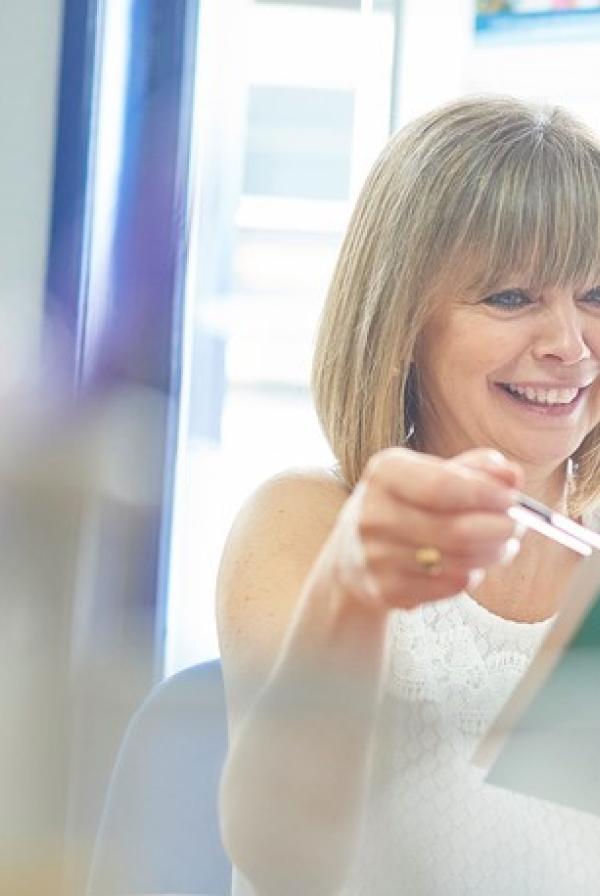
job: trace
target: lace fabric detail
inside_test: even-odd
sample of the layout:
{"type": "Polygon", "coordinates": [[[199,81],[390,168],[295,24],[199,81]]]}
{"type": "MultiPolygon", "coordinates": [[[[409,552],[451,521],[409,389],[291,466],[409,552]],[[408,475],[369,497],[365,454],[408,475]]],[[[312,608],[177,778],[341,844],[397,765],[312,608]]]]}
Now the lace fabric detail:
{"type": "Polygon", "coordinates": [[[440,713],[447,721],[454,720],[462,732],[469,735],[481,735],[527,668],[552,619],[532,624],[520,624],[491,614],[465,593],[456,597],[421,606],[409,611],[398,611],[392,621],[393,641],[390,662],[390,686],[397,696],[410,702],[430,702],[436,705],[440,713]]]}
{"type": "Polygon", "coordinates": [[[465,593],[395,614],[390,623],[389,666],[373,743],[371,780],[361,845],[342,896],[505,896],[510,893],[535,896],[563,896],[567,893],[589,896],[600,894],[600,818],[486,783],[484,771],[470,763],[474,748],[530,663],[554,618],[530,624],[497,617],[465,593]]]}

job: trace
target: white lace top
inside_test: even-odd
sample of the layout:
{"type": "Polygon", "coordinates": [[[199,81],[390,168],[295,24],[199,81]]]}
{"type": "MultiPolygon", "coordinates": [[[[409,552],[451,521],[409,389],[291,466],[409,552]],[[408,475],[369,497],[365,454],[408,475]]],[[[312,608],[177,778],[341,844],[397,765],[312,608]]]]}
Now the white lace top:
{"type": "MultiPolygon", "coordinates": [[[[342,896],[571,896],[598,896],[600,892],[600,818],[484,783],[484,772],[469,762],[475,746],[528,665],[552,620],[530,624],[507,620],[488,611],[465,593],[458,596],[394,613],[390,623],[391,640],[387,678],[375,733],[371,780],[362,843],[342,896]]],[[[245,896],[253,891],[234,875],[234,896],[245,896]]]]}
{"type": "Polygon", "coordinates": [[[362,847],[344,896],[524,896],[529,893],[544,896],[598,896],[600,892],[600,818],[535,798],[513,793],[483,782],[484,772],[470,763],[474,748],[528,665],[552,620],[531,624],[502,619],[465,594],[394,614],[389,672],[376,733],[370,794],[362,847]]]}

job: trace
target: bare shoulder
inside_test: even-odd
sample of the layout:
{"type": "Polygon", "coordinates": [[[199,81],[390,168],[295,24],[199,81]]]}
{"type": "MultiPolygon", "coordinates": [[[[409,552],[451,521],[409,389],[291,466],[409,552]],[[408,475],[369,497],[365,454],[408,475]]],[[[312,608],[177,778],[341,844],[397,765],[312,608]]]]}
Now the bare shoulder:
{"type": "Polygon", "coordinates": [[[292,469],[277,475],[263,483],[246,501],[240,510],[229,533],[221,560],[217,584],[219,629],[226,642],[228,622],[234,617],[262,614],[268,604],[271,612],[286,613],[286,607],[293,599],[288,590],[305,577],[333,526],[341,508],[348,497],[348,491],[331,470],[320,469],[292,469]]]}
{"type": "Polygon", "coordinates": [[[264,677],[274,662],[305,579],[335,524],[337,517],[349,494],[345,486],[332,470],[317,468],[288,470],[267,480],[247,499],[235,519],[224,548],[217,581],[217,618],[220,648],[229,703],[240,677],[264,677]]]}

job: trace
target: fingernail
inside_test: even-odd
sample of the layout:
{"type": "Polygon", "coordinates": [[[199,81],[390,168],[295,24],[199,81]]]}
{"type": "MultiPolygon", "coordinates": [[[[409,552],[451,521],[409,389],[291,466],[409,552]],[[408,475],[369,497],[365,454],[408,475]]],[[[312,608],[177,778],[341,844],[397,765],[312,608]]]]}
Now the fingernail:
{"type": "Polygon", "coordinates": [[[467,585],[467,589],[469,590],[477,588],[481,583],[485,577],[485,570],[477,568],[471,571],[469,574],[467,585]]]}
{"type": "Polygon", "coordinates": [[[487,457],[489,461],[499,466],[507,466],[509,462],[507,460],[501,452],[492,449],[487,452],[487,457]]]}
{"type": "Polygon", "coordinates": [[[501,559],[500,560],[501,565],[509,565],[518,553],[519,553],[521,545],[520,539],[516,537],[512,537],[506,542],[501,559]]]}
{"type": "Polygon", "coordinates": [[[521,470],[518,464],[510,460],[500,452],[495,450],[491,450],[487,453],[487,457],[490,462],[496,466],[511,470],[516,474],[520,474],[521,470]]]}
{"type": "Polygon", "coordinates": [[[517,522],[515,526],[514,533],[514,537],[520,539],[526,534],[527,528],[523,523],[517,522]]]}

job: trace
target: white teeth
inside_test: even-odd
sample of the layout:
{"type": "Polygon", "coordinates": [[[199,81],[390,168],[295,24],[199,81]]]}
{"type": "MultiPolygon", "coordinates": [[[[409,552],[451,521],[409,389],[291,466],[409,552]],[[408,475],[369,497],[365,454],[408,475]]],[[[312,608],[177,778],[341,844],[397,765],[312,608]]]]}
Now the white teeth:
{"type": "Polygon", "coordinates": [[[507,384],[507,388],[513,393],[521,396],[532,402],[551,405],[558,404],[566,404],[571,402],[575,399],[579,392],[578,388],[551,389],[547,390],[538,388],[517,386],[515,385],[507,384]]]}

